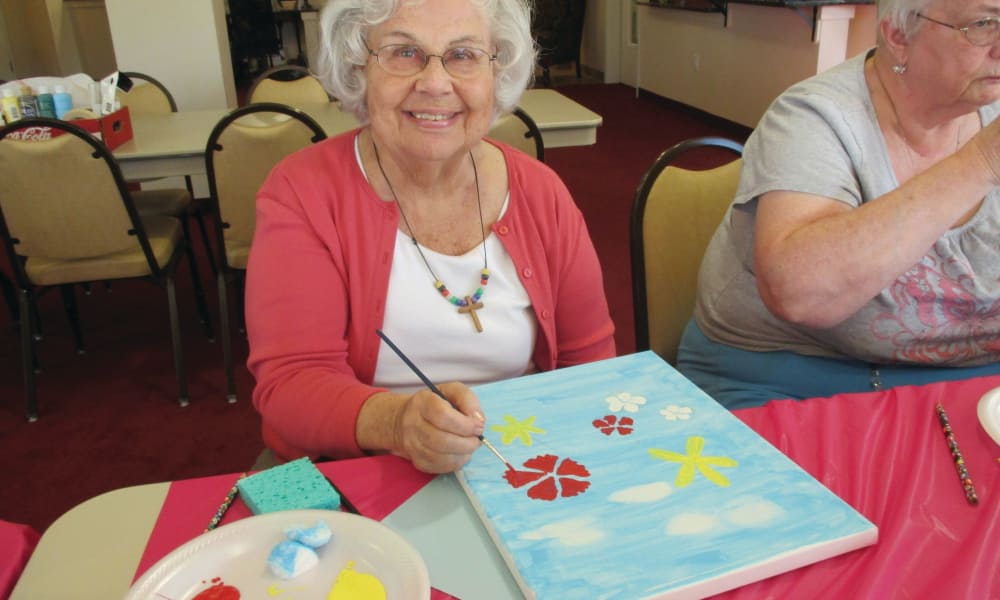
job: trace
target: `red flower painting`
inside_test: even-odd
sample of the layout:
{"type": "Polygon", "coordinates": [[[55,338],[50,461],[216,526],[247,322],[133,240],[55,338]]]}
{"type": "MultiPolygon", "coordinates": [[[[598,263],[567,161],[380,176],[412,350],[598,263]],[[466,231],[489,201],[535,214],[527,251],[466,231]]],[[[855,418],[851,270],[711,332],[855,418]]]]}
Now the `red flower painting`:
{"type": "Polygon", "coordinates": [[[624,416],[619,419],[616,415],[606,415],[605,417],[593,420],[593,426],[604,434],[609,436],[616,431],[621,435],[630,435],[634,430],[634,420],[630,417],[624,416]]]}
{"type": "Polygon", "coordinates": [[[522,463],[526,470],[508,470],[504,476],[512,487],[517,488],[536,482],[528,489],[527,494],[531,499],[553,501],[560,497],[571,497],[583,493],[590,486],[590,482],[585,480],[591,476],[586,467],[570,458],[559,459],[556,455],[540,455],[522,463]]]}

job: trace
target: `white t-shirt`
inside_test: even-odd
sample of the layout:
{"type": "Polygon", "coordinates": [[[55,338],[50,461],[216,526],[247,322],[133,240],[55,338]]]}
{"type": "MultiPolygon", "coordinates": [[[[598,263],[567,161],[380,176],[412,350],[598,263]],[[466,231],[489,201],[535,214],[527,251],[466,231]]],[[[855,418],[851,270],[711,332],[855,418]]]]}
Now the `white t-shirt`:
{"type": "MultiPolygon", "coordinates": [[[[397,230],[382,330],[435,384],[457,381],[472,385],[516,377],[533,370],[532,356],[537,334],[537,324],[527,292],[519,280],[513,261],[496,236],[489,231],[486,240],[486,261],[491,275],[480,301],[484,307],[476,311],[484,332],[478,332],[470,315],[462,313],[434,287],[434,279],[409,236],[397,230]]],[[[440,254],[421,245],[421,250],[436,274],[454,295],[462,298],[473,295],[479,284],[484,258],[482,244],[459,256],[440,254]]],[[[423,389],[423,384],[412,371],[384,342],[380,344],[373,385],[405,393],[423,389]]],[[[355,150],[358,163],[364,171],[355,139],[355,150]]],[[[504,201],[500,216],[506,212],[510,195],[504,201]]]]}

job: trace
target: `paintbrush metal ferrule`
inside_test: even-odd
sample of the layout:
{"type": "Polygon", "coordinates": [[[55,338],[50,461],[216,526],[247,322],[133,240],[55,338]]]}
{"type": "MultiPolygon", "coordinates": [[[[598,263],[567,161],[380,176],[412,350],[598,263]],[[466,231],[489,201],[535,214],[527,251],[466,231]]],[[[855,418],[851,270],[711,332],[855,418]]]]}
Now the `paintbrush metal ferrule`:
{"type": "Polygon", "coordinates": [[[514,470],[513,466],[512,466],[498,450],[495,446],[484,437],[480,435],[480,439],[483,445],[489,449],[499,460],[505,464],[508,470],[514,470]]]}

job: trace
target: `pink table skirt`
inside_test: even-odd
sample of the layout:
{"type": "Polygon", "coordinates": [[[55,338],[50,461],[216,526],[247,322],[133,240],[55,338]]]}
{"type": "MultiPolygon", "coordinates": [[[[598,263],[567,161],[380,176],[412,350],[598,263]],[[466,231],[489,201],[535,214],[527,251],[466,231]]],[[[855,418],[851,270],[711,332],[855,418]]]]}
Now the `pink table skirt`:
{"type": "Polygon", "coordinates": [[[39,534],[29,526],[0,520],[0,600],[4,600],[8,598],[18,580],[23,569],[39,540],[39,534]]]}

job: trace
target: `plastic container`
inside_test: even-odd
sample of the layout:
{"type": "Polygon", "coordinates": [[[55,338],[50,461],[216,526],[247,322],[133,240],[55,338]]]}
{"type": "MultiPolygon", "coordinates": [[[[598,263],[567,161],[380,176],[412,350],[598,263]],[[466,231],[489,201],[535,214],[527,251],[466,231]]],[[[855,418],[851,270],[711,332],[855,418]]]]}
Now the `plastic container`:
{"type": "Polygon", "coordinates": [[[14,90],[10,88],[3,89],[2,99],[0,99],[0,106],[2,106],[2,112],[4,121],[8,124],[12,123],[22,118],[22,114],[20,108],[19,100],[14,90]]]}
{"type": "Polygon", "coordinates": [[[63,85],[56,85],[54,94],[53,95],[54,109],[56,118],[62,119],[66,112],[70,111],[73,107],[73,97],[68,93],[63,85]]]}
{"type": "Polygon", "coordinates": [[[24,118],[31,118],[39,116],[39,110],[37,96],[33,94],[31,88],[25,85],[22,89],[22,95],[18,98],[20,106],[21,113],[24,118]]]}
{"type": "Polygon", "coordinates": [[[90,109],[97,115],[102,115],[102,110],[101,93],[100,82],[96,81],[91,82],[89,87],[90,99],[90,109]]]}
{"type": "Polygon", "coordinates": [[[56,118],[55,108],[53,95],[50,91],[48,86],[39,85],[37,97],[38,109],[38,115],[42,117],[51,118],[56,118]]]}

